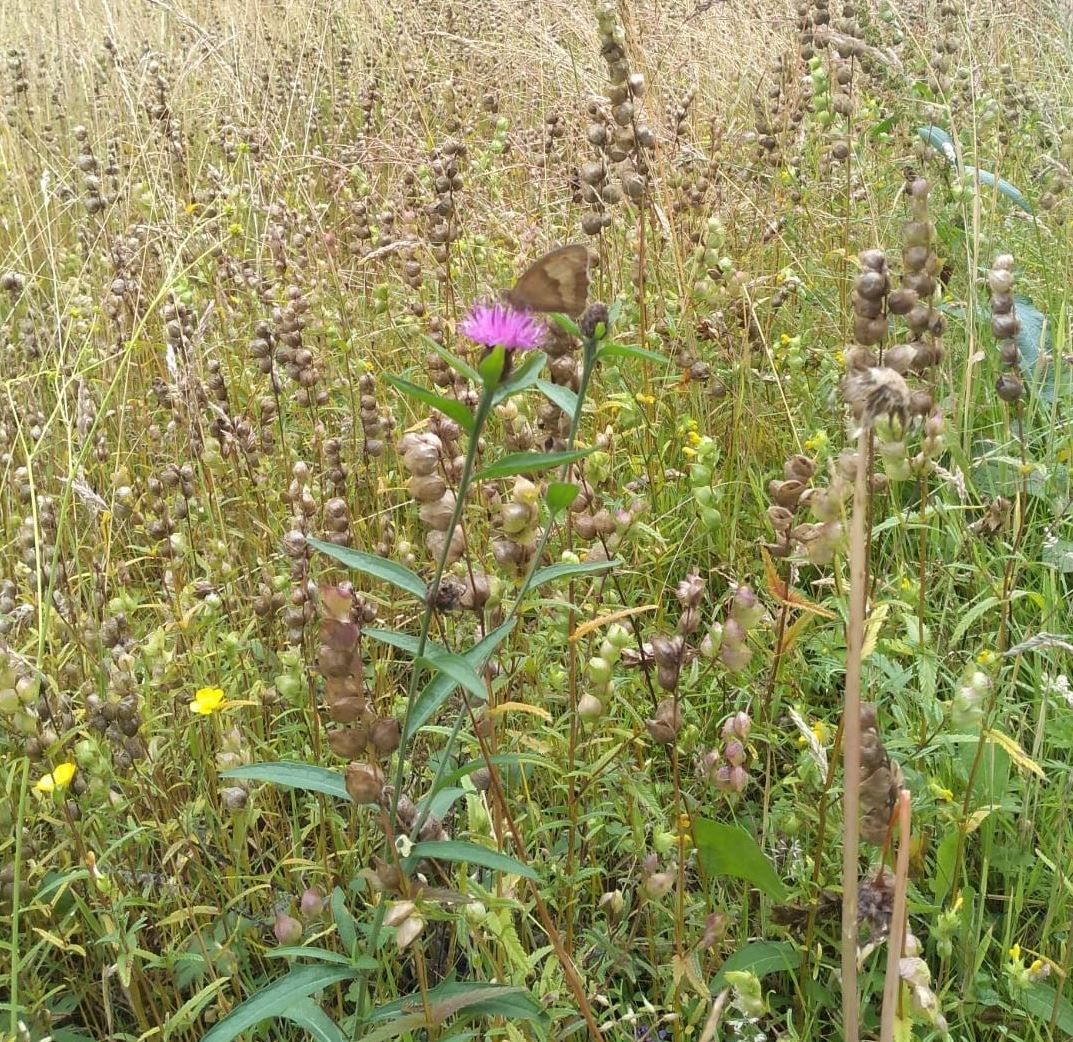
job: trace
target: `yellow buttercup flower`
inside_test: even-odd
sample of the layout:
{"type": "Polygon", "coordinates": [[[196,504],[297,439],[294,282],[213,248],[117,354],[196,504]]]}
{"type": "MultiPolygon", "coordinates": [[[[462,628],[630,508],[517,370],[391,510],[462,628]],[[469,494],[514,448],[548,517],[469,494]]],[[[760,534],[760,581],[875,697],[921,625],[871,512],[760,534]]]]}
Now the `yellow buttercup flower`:
{"type": "Polygon", "coordinates": [[[34,787],[37,792],[50,793],[69,785],[77,772],[77,765],[73,762],[65,762],[60,764],[50,773],[40,778],[34,787]]]}
{"type": "Polygon", "coordinates": [[[192,712],[202,715],[210,715],[221,709],[225,703],[224,691],[217,687],[205,687],[198,690],[190,704],[192,712]]]}

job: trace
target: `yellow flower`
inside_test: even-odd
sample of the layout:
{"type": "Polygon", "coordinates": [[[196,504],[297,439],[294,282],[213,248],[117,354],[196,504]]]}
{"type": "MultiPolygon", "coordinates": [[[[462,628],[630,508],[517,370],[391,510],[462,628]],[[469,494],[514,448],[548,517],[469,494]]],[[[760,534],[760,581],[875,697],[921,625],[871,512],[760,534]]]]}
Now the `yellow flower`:
{"type": "Polygon", "coordinates": [[[828,442],[828,434],[824,431],[820,430],[815,432],[805,441],[804,446],[807,452],[816,453],[824,449],[828,442]]]}
{"type": "Polygon", "coordinates": [[[638,392],[633,396],[638,403],[649,405],[654,404],[657,399],[653,396],[642,392],[638,392]]]}
{"type": "Polygon", "coordinates": [[[70,784],[78,770],[74,762],[64,762],[56,767],[53,772],[45,775],[37,781],[34,787],[36,791],[44,793],[51,793],[58,789],[62,789],[70,784]]]}
{"type": "Polygon", "coordinates": [[[977,664],[983,667],[987,667],[993,665],[997,659],[997,655],[993,650],[987,649],[983,649],[976,657],[977,664]]]}
{"type": "Polygon", "coordinates": [[[1016,943],[1010,948],[1008,954],[1012,962],[1021,962],[1021,949],[1020,944],[1016,943]]]}
{"type": "Polygon", "coordinates": [[[208,716],[222,708],[224,704],[224,693],[222,689],[215,687],[206,687],[198,690],[190,704],[191,710],[195,713],[208,716]]]}

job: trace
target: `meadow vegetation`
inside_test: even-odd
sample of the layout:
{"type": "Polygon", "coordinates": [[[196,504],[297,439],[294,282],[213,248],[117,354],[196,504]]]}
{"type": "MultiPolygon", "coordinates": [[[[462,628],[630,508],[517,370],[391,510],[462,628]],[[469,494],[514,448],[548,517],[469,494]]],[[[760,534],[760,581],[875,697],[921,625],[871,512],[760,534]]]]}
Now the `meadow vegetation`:
{"type": "Polygon", "coordinates": [[[1069,11],[1046,0],[799,0],[795,3],[517,0],[62,0],[4,6],[0,167],[0,1036],[24,1042],[378,1040],[1051,1040],[1071,1037],[1073,652],[1069,310],[1073,117],[1069,11]],[[529,314],[501,296],[535,262],[561,295],[529,314]]]}

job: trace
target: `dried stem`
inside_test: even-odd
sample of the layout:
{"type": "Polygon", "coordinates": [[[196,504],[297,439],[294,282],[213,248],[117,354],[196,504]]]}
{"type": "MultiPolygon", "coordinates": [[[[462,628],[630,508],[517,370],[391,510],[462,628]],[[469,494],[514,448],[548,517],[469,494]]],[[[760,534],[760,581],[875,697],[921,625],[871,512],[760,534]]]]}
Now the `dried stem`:
{"type": "Polygon", "coordinates": [[[850,538],[850,593],[843,723],[844,798],[842,949],[843,1035],[845,1042],[859,1042],[859,1005],[857,985],[859,807],[860,774],[860,717],[861,663],[865,626],[867,573],[867,532],[868,468],[867,463],[869,440],[867,430],[858,435],[856,476],[850,538]]]}
{"type": "Polygon", "coordinates": [[[899,794],[896,814],[900,831],[895,876],[892,916],[888,941],[888,954],[883,994],[880,1042],[893,1042],[900,983],[900,962],[905,940],[907,904],[907,887],[910,845],[911,810],[910,793],[903,788],[899,794]]]}

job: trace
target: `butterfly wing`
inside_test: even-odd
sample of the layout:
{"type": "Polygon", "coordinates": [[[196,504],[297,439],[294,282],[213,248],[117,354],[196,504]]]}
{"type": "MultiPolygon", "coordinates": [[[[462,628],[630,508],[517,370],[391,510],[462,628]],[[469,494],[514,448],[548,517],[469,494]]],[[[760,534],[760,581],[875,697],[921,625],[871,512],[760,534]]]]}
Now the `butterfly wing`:
{"type": "Polygon", "coordinates": [[[589,280],[588,269],[589,257],[587,248],[580,244],[570,244],[556,249],[542,256],[524,272],[507,296],[513,306],[523,309],[542,312],[561,312],[575,317],[581,314],[587,303],[589,280]]]}

